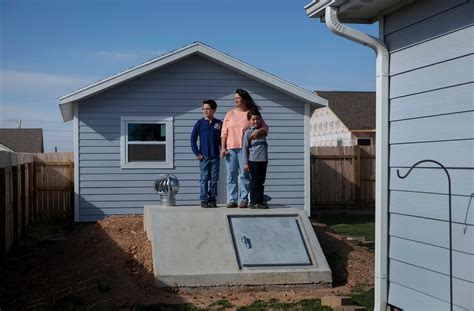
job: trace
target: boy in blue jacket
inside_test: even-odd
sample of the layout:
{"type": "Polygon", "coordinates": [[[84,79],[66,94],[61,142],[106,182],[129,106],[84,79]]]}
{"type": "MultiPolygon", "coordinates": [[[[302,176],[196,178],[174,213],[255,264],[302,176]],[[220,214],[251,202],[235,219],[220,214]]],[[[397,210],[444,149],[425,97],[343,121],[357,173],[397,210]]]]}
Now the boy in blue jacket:
{"type": "Polygon", "coordinates": [[[216,201],[217,195],[217,186],[219,174],[219,161],[221,139],[220,139],[222,124],[223,122],[213,117],[217,108],[217,103],[213,100],[205,100],[202,105],[203,115],[204,117],[197,121],[192,131],[190,140],[193,153],[194,153],[199,161],[200,173],[200,195],[201,207],[206,208],[213,208],[217,207],[216,201]],[[196,145],[199,137],[199,147],[196,145]]]}

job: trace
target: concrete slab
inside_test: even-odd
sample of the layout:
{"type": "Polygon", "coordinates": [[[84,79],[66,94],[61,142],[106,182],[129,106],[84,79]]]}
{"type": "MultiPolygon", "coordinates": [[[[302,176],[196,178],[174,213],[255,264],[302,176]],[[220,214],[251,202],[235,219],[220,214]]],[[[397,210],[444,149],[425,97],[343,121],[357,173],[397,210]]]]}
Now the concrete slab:
{"type": "Polygon", "coordinates": [[[182,206],[166,207],[149,205],[144,207],[144,226],[153,249],[153,267],[157,286],[191,286],[254,285],[277,284],[302,284],[315,283],[329,286],[332,282],[330,269],[309,220],[304,212],[294,208],[279,208],[264,210],[215,208],[206,210],[196,206],[182,206]],[[304,247],[308,261],[300,253],[293,262],[293,256],[279,254],[302,251],[297,247],[304,247]],[[243,257],[250,258],[251,264],[247,266],[240,263],[243,257]],[[232,227],[235,222],[240,229],[232,227]],[[287,239],[286,235],[295,235],[287,239]],[[302,242],[295,243],[298,238],[302,242]]]}

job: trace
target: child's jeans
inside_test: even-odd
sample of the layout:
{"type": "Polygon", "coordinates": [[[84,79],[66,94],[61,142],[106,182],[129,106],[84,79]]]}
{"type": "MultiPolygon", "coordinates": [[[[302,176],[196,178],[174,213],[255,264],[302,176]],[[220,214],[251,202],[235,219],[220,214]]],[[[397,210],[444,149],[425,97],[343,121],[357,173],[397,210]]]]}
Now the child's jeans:
{"type": "Polygon", "coordinates": [[[264,189],[264,185],[266,177],[267,166],[268,162],[258,161],[260,162],[254,161],[248,161],[250,177],[250,200],[251,204],[263,204],[264,189]]]}
{"type": "Polygon", "coordinates": [[[199,161],[200,173],[200,202],[215,202],[217,197],[217,187],[219,175],[219,157],[210,158],[205,157],[199,161]]]}

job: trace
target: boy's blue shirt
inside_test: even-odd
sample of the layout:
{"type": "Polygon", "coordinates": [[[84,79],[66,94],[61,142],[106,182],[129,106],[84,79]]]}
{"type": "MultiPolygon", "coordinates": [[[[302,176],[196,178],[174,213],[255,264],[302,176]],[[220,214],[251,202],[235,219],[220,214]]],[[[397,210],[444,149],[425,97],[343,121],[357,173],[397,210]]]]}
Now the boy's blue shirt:
{"type": "Polygon", "coordinates": [[[197,156],[202,155],[211,158],[215,157],[219,157],[220,146],[221,142],[221,136],[222,121],[215,118],[210,122],[206,118],[202,118],[197,121],[192,131],[190,140],[193,153],[197,156]],[[199,147],[198,149],[197,142],[199,136],[199,147]]]}

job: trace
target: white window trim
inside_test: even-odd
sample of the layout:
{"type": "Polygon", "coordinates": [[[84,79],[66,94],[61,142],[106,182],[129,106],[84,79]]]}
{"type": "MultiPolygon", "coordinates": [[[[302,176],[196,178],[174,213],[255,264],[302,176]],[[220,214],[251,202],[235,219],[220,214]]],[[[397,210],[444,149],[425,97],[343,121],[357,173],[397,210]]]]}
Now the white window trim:
{"type": "Polygon", "coordinates": [[[173,117],[155,116],[121,116],[121,138],[120,147],[121,169],[126,169],[158,168],[174,168],[174,148],[173,117]],[[128,160],[127,148],[128,144],[127,137],[128,139],[128,123],[151,123],[166,124],[166,162],[133,162],[129,163],[128,160]]]}

